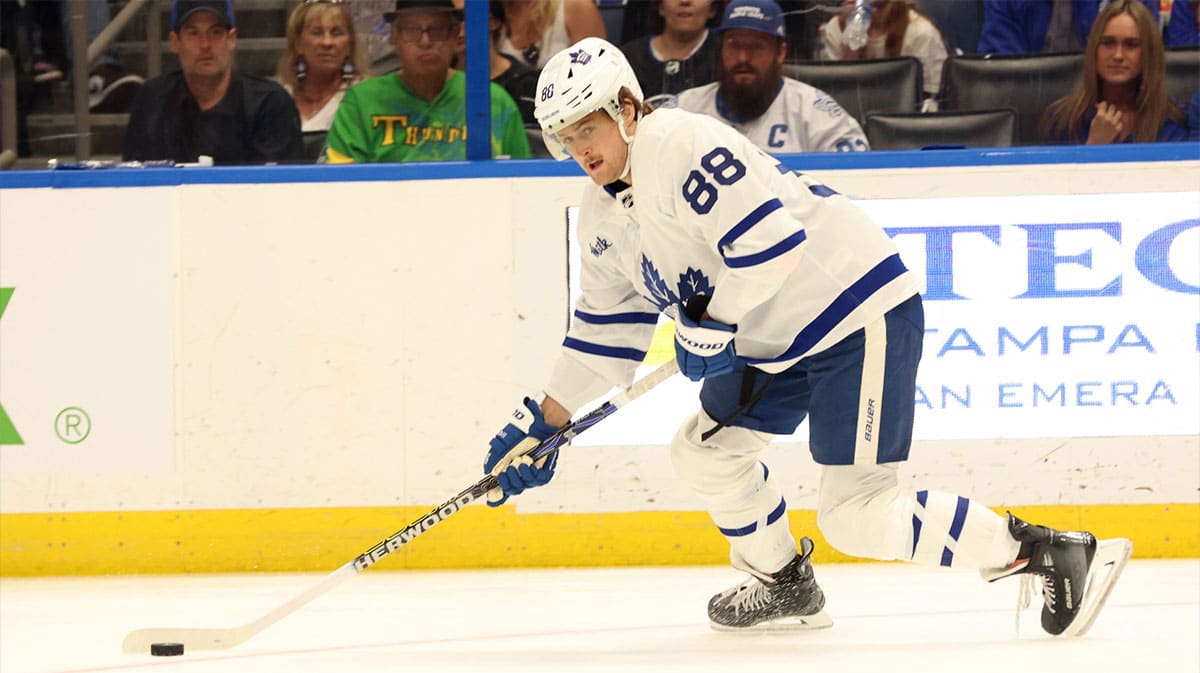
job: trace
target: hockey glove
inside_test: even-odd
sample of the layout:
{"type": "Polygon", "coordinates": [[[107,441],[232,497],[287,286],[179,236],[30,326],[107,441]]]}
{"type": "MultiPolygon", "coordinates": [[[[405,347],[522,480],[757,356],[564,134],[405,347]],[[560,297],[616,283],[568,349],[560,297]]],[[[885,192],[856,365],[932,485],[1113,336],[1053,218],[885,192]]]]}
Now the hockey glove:
{"type": "Polygon", "coordinates": [[[497,476],[500,486],[489,491],[487,497],[487,505],[494,507],[503,504],[510,496],[519,494],[529,488],[545,485],[554,475],[558,454],[556,450],[536,461],[526,454],[555,432],[556,428],[547,423],[537,402],[527,397],[513,413],[510,422],[503,427],[490,442],[490,448],[484,464],[484,472],[497,476]]]}
{"type": "Polygon", "coordinates": [[[696,295],[688,300],[687,305],[678,307],[675,331],[675,349],[680,371],[692,381],[699,381],[706,377],[721,375],[732,371],[736,356],[733,343],[736,327],[711,320],[701,320],[710,299],[703,295],[696,295]]]}

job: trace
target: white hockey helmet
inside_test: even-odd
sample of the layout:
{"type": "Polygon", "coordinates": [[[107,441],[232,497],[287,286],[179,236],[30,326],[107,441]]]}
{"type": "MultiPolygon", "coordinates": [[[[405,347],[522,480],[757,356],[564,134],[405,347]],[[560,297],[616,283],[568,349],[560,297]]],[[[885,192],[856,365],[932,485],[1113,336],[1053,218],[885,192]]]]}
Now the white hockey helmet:
{"type": "Polygon", "coordinates": [[[621,107],[620,92],[623,87],[628,89],[639,101],[643,100],[643,94],[634,72],[620,49],[602,38],[588,37],[555,54],[544,67],[538,80],[535,105],[535,116],[542,130],[547,149],[559,160],[570,158],[557,138],[557,132],[598,110],[604,110],[617,122],[622,137],[627,143],[631,141],[619,121],[621,107]]]}

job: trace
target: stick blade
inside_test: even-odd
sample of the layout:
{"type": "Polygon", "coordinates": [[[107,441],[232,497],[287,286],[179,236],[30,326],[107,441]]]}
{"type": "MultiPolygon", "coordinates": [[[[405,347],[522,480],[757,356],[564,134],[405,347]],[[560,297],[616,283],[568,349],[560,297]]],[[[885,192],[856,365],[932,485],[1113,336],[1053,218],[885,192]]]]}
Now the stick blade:
{"type": "Polygon", "coordinates": [[[185,653],[200,650],[223,650],[231,648],[245,640],[239,629],[199,628],[150,628],[136,630],[128,634],[123,641],[122,650],[126,653],[149,653],[152,644],[165,642],[183,643],[185,653]]]}

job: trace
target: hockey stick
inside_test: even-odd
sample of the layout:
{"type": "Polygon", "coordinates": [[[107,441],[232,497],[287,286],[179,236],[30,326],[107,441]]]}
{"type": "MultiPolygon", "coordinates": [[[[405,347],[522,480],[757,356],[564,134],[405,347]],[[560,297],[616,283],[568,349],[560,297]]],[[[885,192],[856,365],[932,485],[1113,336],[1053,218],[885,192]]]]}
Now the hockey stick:
{"type": "MultiPolygon", "coordinates": [[[[485,497],[488,491],[499,485],[495,476],[485,475],[482,479],[337,569],[311,588],[253,621],[234,628],[152,628],[135,630],[125,637],[122,648],[125,653],[147,653],[154,642],[183,643],[185,651],[228,649],[242,643],[346,580],[360,573],[469,504],[485,497]]],[[[678,372],[676,361],[672,359],[589,413],[569,423],[528,453],[535,460],[567,444],[575,437],[678,372]]]]}

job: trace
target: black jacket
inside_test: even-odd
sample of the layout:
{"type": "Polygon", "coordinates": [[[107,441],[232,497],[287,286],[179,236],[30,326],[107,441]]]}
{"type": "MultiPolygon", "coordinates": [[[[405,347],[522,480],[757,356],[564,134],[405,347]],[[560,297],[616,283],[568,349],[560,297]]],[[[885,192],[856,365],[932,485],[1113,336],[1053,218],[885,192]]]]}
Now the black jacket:
{"type": "Polygon", "coordinates": [[[188,89],[182,71],[172,72],[144,82],[133,102],[124,147],[124,159],[142,161],[170,159],[181,163],[194,162],[202,155],[212,156],[215,164],[256,164],[305,161],[298,111],[290,95],[279,85],[266,79],[240,74],[234,70],[225,97],[212,109],[201,111],[188,89]]]}

